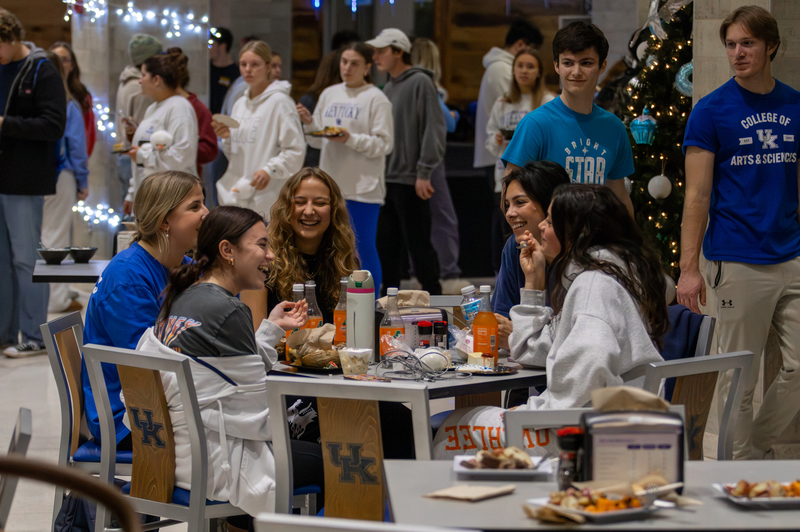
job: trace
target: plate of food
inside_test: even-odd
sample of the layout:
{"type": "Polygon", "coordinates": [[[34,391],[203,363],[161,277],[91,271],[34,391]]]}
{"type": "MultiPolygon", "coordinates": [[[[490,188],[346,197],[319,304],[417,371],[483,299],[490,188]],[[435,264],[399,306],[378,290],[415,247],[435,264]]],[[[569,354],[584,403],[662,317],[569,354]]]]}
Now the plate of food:
{"type": "Polygon", "coordinates": [[[751,483],[745,480],[741,480],[736,483],[714,483],[713,487],[731,501],[736,504],[744,507],[781,509],[800,508],[800,480],[795,480],[790,482],[766,481],[755,482],[751,483]]]}
{"type": "Polygon", "coordinates": [[[285,361],[280,361],[283,365],[295,368],[301,373],[334,375],[338,374],[342,374],[342,369],[332,361],[329,365],[321,367],[316,367],[299,364],[295,362],[285,361]]]}
{"type": "Polygon", "coordinates": [[[228,127],[230,129],[239,128],[239,122],[229,116],[217,113],[217,114],[212,115],[212,120],[217,122],[223,125],[228,127]]]}
{"type": "Polygon", "coordinates": [[[597,523],[609,523],[643,519],[660,508],[653,506],[643,508],[638,498],[629,496],[606,494],[598,490],[593,491],[588,489],[580,490],[570,488],[564,491],[559,491],[551,493],[550,497],[546,497],[526,500],[526,504],[551,510],[557,514],[567,514],[575,516],[577,522],[591,521],[597,523]]]}
{"type": "Polygon", "coordinates": [[[552,469],[549,464],[540,465],[543,457],[532,457],[518,447],[512,447],[480,451],[475,455],[459,455],[454,458],[453,470],[457,473],[459,478],[494,479],[503,479],[543,477],[547,477],[552,474],[552,469]]]}
{"type": "Polygon", "coordinates": [[[320,130],[308,133],[307,134],[312,136],[325,138],[340,137],[344,135],[344,128],[327,126],[320,130]]]}
{"type": "Polygon", "coordinates": [[[513,136],[515,129],[507,129],[501,128],[499,131],[505,140],[511,140],[513,136]]]}

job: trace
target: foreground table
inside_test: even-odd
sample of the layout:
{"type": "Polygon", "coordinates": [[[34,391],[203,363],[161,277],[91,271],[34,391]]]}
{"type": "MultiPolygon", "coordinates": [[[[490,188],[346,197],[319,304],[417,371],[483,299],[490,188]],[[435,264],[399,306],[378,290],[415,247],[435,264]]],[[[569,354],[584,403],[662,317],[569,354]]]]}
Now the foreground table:
{"type": "MultiPolygon", "coordinates": [[[[386,460],[384,467],[390,509],[396,523],[435,526],[471,528],[485,530],[561,530],[578,528],[543,523],[527,518],[521,507],[527,499],[548,496],[555,488],[554,482],[489,481],[457,480],[452,461],[414,461],[386,460]],[[456,484],[482,484],[499,486],[510,483],[517,486],[516,491],[510,495],[475,503],[425,498],[424,494],[456,484]]],[[[581,524],[580,529],[625,530],[797,530],[800,526],[800,510],[767,511],[762,509],[750,510],[734,505],[711,487],[713,482],[735,482],[741,479],[752,481],[773,479],[785,482],[800,477],[800,461],[758,461],[736,462],[695,461],[686,463],[686,486],[684,494],[703,501],[704,505],[683,510],[661,510],[644,520],[602,525],[581,524]]]]}
{"type": "Polygon", "coordinates": [[[91,260],[87,263],[81,263],[77,264],[71,260],[65,260],[59,265],[48,265],[42,260],[37,260],[34,269],[32,279],[33,283],[95,283],[102,273],[110,261],[108,260],[91,260]]]}
{"type": "MultiPolygon", "coordinates": [[[[468,378],[461,378],[447,379],[434,382],[420,382],[428,387],[430,399],[434,399],[486,393],[538,386],[546,384],[546,370],[542,369],[526,369],[516,365],[520,369],[516,374],[504,376],[484,376],[474,375],[468,378]]],[[[288,375],[327,379],[333,379],[344,380],[343,375],[328,375],[301,373],[295,368],[279,363],[270,371],[270,375],[288,375]]],[[[368,374],[375,375],[375,366],[371,366],[368,374]]],[[[403,380],[397,382],[416,382],[403,380]]]]}

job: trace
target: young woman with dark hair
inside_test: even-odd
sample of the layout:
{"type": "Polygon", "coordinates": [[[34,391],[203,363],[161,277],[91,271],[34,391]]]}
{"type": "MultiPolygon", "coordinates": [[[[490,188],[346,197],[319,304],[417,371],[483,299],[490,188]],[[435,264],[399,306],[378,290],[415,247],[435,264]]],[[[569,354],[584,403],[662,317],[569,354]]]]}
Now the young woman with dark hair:
{"type": "Polygon", "coordinates": [[[87,156],[91,156],[96,139],[96,130],[95,117],[92,102],[92,95],[80,79],[80,69],[71,45],[65,42],[58,41],[52,45],[49,50],[58,56],[66,74],[68,91],[73,99],[77,102],[81,109],[85,132],[87,156]]]}
{"type": "Polygon", "coordinates": [[[125,133],[130,135],[132,147],[127,153],[131,160],[133,174],[124,206],[124,213],[130,213],[136,193],[145,178],[157,172],[172,170],[197,175],[198,124],[195,112],[188,100],[178,93],[181,81],[188,76],[187,69],[188,59],[179,48],[171,48],[166,51],[149,58],[141,66],[143,76],[139,81],[143,94],[156,100],[148,108],[142,121],[133,131],[128,127],[125,133]],[[165,130],[171,139],[167,145],[154,145],[150,141],[152,134],[165,130]]]}
{"type": "MultiPolygon", "coordinates": [[[[209,478],[205,496],[212,500],[228,501],[251,515],[274,511],[275,483],[274,457],[268,443],[271,439],[265,377],[278,357],[273,347],[286,331],[305,324],[307,308],[305,302],[293,303],[285,301],[276,307],[254,333],[251,311],[235,297],[242,290],[262,287],[273,258],[267,239],[267,230],[262,217],[252,210],[234,206],[223,206],[212,210],[200,227],[193,262],[173,270],[156,325],[146,331],[136,348],[143,351],[185,354],[192,362],[192,376],[203,416],[209,456],[209,478]]],[[[189,490],[191,479],[190,441],[183,418],[178,384],[174,374],[163,374],[162,379],[173,422],[176,451],[175,483],[179,487],[189,490]]],[[[295,485],[323,484],[321,449],[317,443],[292,441],[295,485]]],[[[236,527],[247,528],[248,518],[234,520],[236,527]]]]}
{"type": "Polygon", "coordinates": [[[386,193],[384,175],[386,155],[393,150],[394,130],[391,104],[382,91],[372,84],[370,72],[372,65],[372,48],[362,42],[354,42],[341,49],[340,74],[344,82],[326,88],[320,96],[313,114],[302,103],[296,106],[311,148],[321,148],[320,169],[334,177],[346,201],[362,267],[372,273],[377,289],[382,281],[381,270],[376,244],[376,236],[378,215],[386,193]],[[317,138],[307,134],[325,127],[342,127],[342,137],[317,138]]]}

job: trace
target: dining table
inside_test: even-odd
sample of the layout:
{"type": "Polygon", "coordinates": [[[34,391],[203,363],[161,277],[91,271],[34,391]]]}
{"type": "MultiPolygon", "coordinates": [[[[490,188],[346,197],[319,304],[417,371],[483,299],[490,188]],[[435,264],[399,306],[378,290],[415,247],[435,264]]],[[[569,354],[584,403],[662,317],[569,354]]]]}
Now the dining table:
{"type": "Polygon", "coordinates": [[[61,264],[55,265],[47,265],[44,260],[37,260],[34,269],[32,276],[32,282],[37,283],[95,283],[98,279],[110,261],[111,260],[91,260],[87,263],[76,263],[71,260],[64,260],[61,264]]]}
{"type": "Polygon", "coordinates": [[[775,480],[786,483],[800,477],[800,460],[774,461],[686,461],[685,466],[684,488],[683,495],[700,501],[703,505],[659,509],[638,520],[613,523],[572,525],[545,523],[527,517],[523,510],[523,504],[530,499],[546,497],[557,488],[552,476],[546,480],[503,479],[493,480],[463,479],[455,472],[453,460],[424,461],[384,460],[384,468],[389,512],[394,522],[401,524],[467,528],[490,531],[543,530],[635,530],[650,531],[767,530],[800,530],[800,503],[789,509],[770,509],[763,507],[747,507],[734,503],[713,487],[713,483],[735,483],[742,479],[749,481],[775,480]],[[428,498],[423,495],[458,484],[491,486],[516,485],[512,494],[476,502],[428,498]]]}

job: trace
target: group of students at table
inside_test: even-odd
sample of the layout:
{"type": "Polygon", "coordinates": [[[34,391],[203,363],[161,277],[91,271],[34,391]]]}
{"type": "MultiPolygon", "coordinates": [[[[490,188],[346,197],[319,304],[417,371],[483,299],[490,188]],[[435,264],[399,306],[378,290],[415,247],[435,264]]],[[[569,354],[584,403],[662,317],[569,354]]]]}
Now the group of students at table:
{"type": "MultiPolygon", "coordinates": [[[[360,267],[344,198],[335,180],[318,168],[304,168],[285,183],[266,223],[260,213],[232,205],[206,210],[200,179],[178,171],[160,172],[145,179],[134,199],[137,227],[131,246],[114,257],[95,286],[87,307],[84,342],[147,351],[178,352],[207,364],[191,364],[199,399],[226,385],[218,371],[240,386],[261,383],[278,359],[275,347],[286,331],[302,326],[308,315],[306,302],[291,303],[292,283],[316,280],[319,305],[328,322],[338,298],[340,278],[360,267]],[[184,254],[194,249],[191,261],[184,254]]],[[[580,407],[589,403],[591,389],[622,384],[622,374],[639,365],[661,360],[658,347],[668,325],[664,279],[657,255],[615,194],[603,186],[570,184],[564,168],[552,162],[532,162],[503,178],[503,206],[514,233],[506,244],[493,302],[513,360],[546,367],[548,389],[521,407],[534,409],[580,407]]],[[[251,515],[272,510],[275,490],[274,458],[266,442],[270,439],[265,391],[224,398],[207,406],[224,417],[228,432],[220,435],[217,423],[207,423],[209,470],[208,499],[229,501],[251,515]]],[[[294,485],[322,484],[322,455],[318,443],[293,439],[294,485]]],[[[123,420],[125,409],[116,368],[103,367],[115,418],[118,449],[130,448],[130,433],[123,420]]],[[[87,421],[94,438],[100,439],[97,409],[84,365],[82,369],[87,421]]],[[[189,452],[177,453],[175,485],[189,489],[189,452]]],[[[170,411],[180,408],[180,400],[170,376],[163,376],[170,411]]],[[[186,426],[173,419],[176,447],[189,446],[186,426]]],[[[245,529],[249,523],[232,523],[245,529]]]]}

